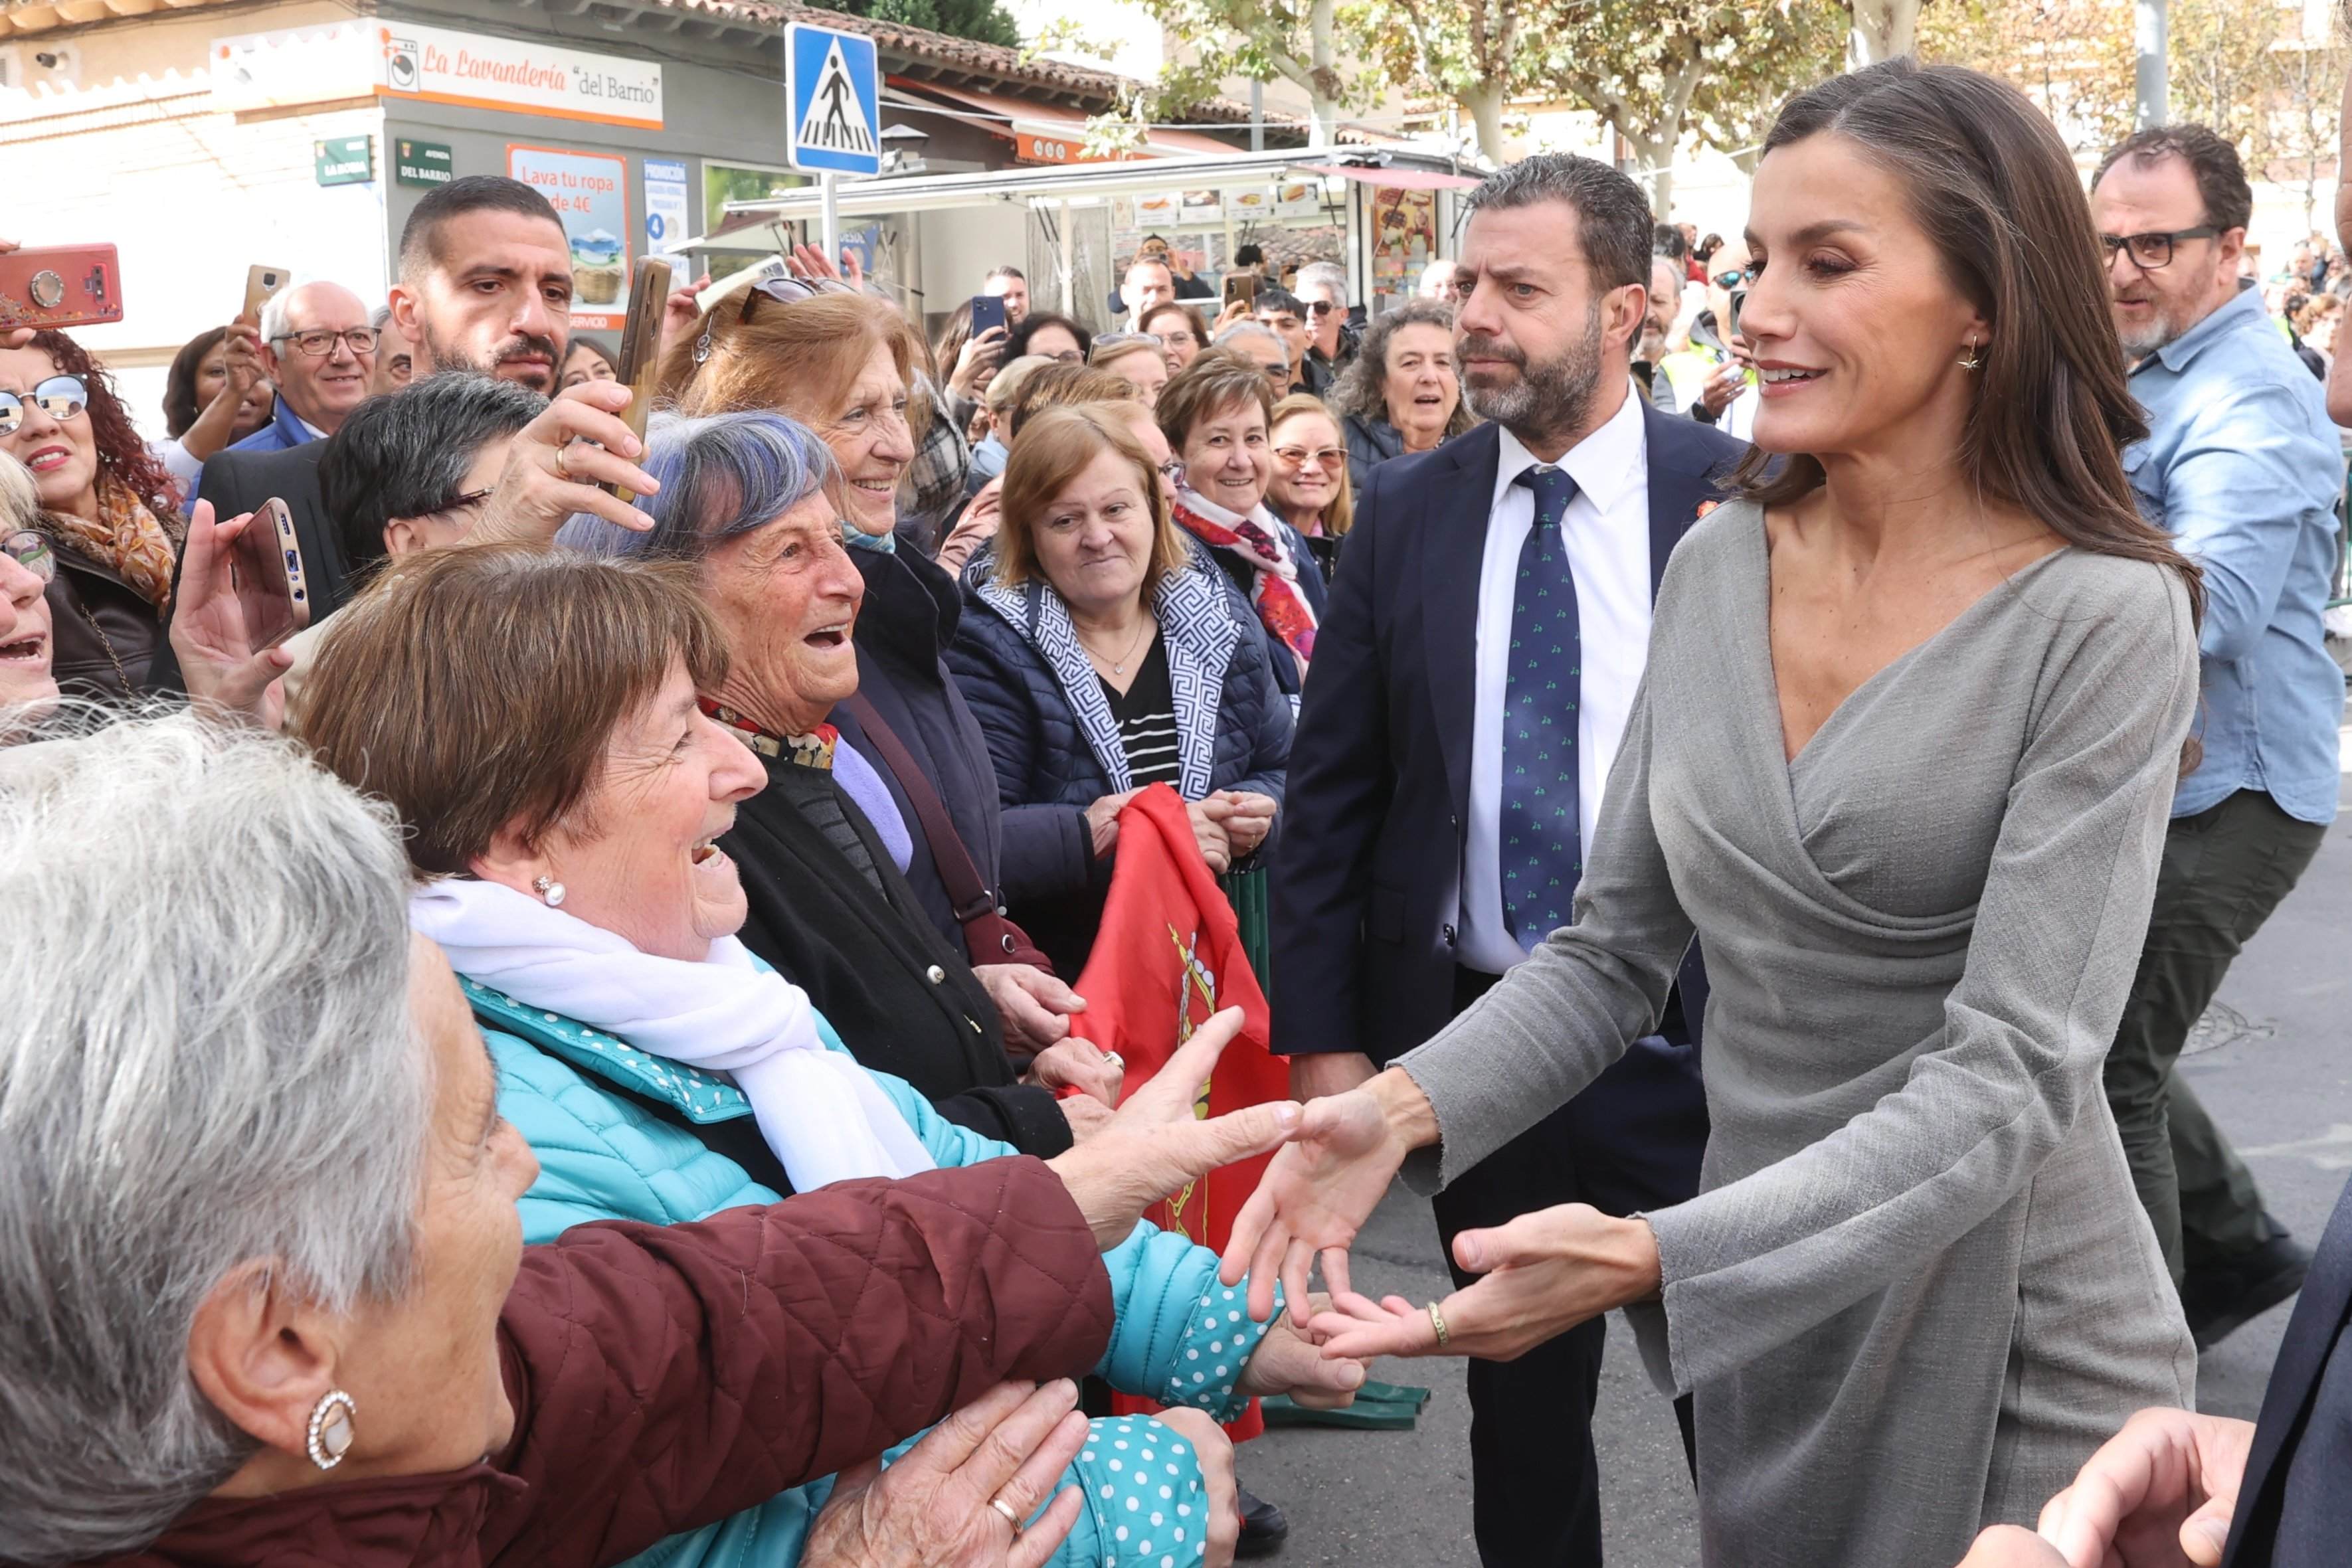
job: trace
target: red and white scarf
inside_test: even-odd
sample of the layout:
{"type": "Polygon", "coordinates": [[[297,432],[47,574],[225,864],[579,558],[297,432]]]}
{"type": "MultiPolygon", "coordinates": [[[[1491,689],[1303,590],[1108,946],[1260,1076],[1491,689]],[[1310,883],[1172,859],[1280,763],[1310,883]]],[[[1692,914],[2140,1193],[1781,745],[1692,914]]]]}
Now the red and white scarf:
{"type": "Polygon", "coordinates": [[[1262,623],[1293,653],[1303,678],[1313,651],[1318,623],[1314,610],[1297,586],[1299,565],[1284,542],[1282,526],[1262,504],[1248,517],[1234,514],[1188,487],[1180,489],[1173,511],[1181,527],[1212,549],[1234,557],[1251,569],[1250,600],[1262,623]]]}

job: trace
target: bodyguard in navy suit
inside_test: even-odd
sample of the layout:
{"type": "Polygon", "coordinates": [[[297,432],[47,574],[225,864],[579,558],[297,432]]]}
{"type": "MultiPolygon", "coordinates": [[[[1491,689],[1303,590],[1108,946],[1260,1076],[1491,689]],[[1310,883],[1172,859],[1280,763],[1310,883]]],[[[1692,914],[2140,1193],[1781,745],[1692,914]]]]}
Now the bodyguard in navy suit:
{"type": "MultiPolygon", "coordinates": [[[[1607,776],[1644,664],[1651,601],[1671,552],[1747,447],[1629,394],[1631,346],[1645,315],[1651,229],[1647,200],[1633,181],[1593,160],[1547,154],[1505,169],[1469,195],[1455,340],[1468,402],[1489,421],[1430,453],[1391,460],[1369,475],[1318,634],[1291,757],[1290,827],[1273,870],[1274,1047],[1292,1058],[1296,1093],[1336,1093],[1436,1032],[1553,927],[1564,923],[1607,776]]],[[[1434,1201],[1443,1239],[1560,1203],[1585,1202],[1619,1216],[1694,1197],[1706,1129],[1696,1039],[1705,983],[1694,958],[1661,1027],[1570,1103],[1457,1181],[1434,1201]]],[[[1601,1562],[1596,1461],[1589,1431],[1606,1327],[1595,1319],[1508,1364],[1469,1362],[1476,1538],[1487,1568],[1549,1568],[1601,1562]]]]}

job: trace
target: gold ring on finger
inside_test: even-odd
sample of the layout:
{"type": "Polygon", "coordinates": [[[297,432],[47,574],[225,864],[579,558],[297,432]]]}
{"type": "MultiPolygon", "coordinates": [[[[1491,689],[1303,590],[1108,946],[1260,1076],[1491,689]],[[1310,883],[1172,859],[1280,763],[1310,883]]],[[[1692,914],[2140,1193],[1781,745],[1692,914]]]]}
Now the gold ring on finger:
{"type": "Polygon", "coordinates": [[[1014,1510],[1000,1497],[992,1497],[989,1500],[989,1506],[1000,1513],[1012,1527],[1016,1537],[1022,1532],[1023,1527],[1021,1519],[1014,1510]]]}
{"type": "Polygon", "coordinates": [[[1432,1301],[1426,1309],[1435,1334],[1437,1345],[1442,1348],[1449,1343],[1450,1333],[1438,1303],[1432,1301]]]}
{"type": "Polygon", "coordinates": [[[553,464],[555,471],[559,476],[568,481],[572,477],[568,464],[568,449],[570,444],[568,440],[558,444],[555,450],[553,464]]]}

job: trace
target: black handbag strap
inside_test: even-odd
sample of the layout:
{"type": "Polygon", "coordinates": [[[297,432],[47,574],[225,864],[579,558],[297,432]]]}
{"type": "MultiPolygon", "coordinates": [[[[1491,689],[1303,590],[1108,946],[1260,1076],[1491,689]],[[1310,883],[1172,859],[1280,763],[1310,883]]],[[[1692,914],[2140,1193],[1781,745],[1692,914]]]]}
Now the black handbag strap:
{"type": "Polygon", "coordinates": [[[959,923],[966,924],[996,909],[995,900],[985,885],[945,806],[925,773],[862,691],[848,697],[842,704],[857,720],[865,735],[890,769],[913,809],[959,923]]]}

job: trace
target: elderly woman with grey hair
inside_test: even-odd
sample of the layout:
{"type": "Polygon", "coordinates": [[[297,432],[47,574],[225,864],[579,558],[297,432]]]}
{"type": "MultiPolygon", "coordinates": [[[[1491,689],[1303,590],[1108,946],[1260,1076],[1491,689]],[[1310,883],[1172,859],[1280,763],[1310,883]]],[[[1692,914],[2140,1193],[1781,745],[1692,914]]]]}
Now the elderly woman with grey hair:
{"type": "Polygon", "coordinates": [[[1273,328],[1254,320],[1241,320],[1217,333],[1213,347],[1230,352],[1258,367],[1268,382],[1271,400],[1276,402],[1290,394],[1295,380],[1289,348],[1273,328]]]}
{"type": "MultiPolygon", "coordinates": [[[[848,1479],[808,1528],[810,1568],[1044,1563],[1084,1502],[1066,1492],[1016,1536],[1087,1435],[1069,1382],[984,1394],[999,1379],[1059,1379],[1085,1369],[1108,1340],[1112,1298],[1098,1249],[1120,1242],[1150,1196],[1280,1134],[1272,1122],[1194,1124],[1189,1084],[1143,1091],[1103,1135],[1050,1167],[1021,1158],[837,1186],[682,1226],[602,1225],[525,1248],[516,1207],[541,1167],[501,1112],[498,1078],[442,952],[409,933],[410,867],[396,821],[276,737],[178,716],[51,737],[0,751],[0,946],[11,962],[10,1006],[0,1011],[0,1551],[11,1563],[478,1565],[605,1564],[851,1464],[967,1406],[883,1476],[848,1479]]],[[[1205,1074],[1214,1045],[1170,1077],[1205,1074]]]]}
{"type": "MultiPolygon", "coordinates": [[[[427,554],[396,567],[320,655],[305,737],[326,767],[389,802],[412,827],[408,858],[425,883],[411,899],[410,925],[446,952],[499,1067],[499,1105],[544,1166],[520,1205],[526,1240],[609,1219],[684,1224],[842,1181],[982,1164],[1013,1151],[947,1121],[904,1079],[859,1065],[807,993],[740,942],[751,873],[719,845],[740,841],[729,825],[767,783],[761,760],[727,724],[698,708],[697,692],[730,690],[731,661],[688,569],[494,545],[427,554]]],[[[1209,1417],[1254,1394],[1349,1389],[1301,1336],[1238,1333],[1237,1296],[1214,1283],[1215,1257],[1180,1236],[1140,1226],[1109,1258],[1114,1334],[1095,1367],[1124,1391],[1195,1408],[1095,1436],[1099,1451],[1079,1461],[1087,1503],[1068,1552],[1089,1567],[1192,1563],[1231,1505],[1225,1444],[1209,1417]],[[1168,1452],[1150,1479],[1172,1490],[1164,1527],[1112,1541],[1139,1479],[1113,1444],[1168,1452]]],[[[791,1490],[661,1549],[663,1564],[798,1563],[831,1481],[791,1490]]],[[[854,576],[828,515],[811,547],[793,532],[776,536],[781,551],[806,550],[793,570],[854,576]]],[[[1173,1091],[1150,1085],[1105,1125],[1190,1113],[1183,1070],[1173,1091]]],[[[1229,1039],[1239,1015],[1227,1013],[1211,1033],[1229,1039]]]]}
{"type": "Polygon", "coordinates": [[[1084,1005],[1058,978],[1004,952],[994,912],[1037,891],[1001,880],[1011,869],[1077,855],[1076,827],[1002,817],[988,742],[935,650],[954,632],[961,603],[940,604],[912,574],[874,570],[871,552],[843,549],[841,478],[825,443],[800,423],[773,413],[737,413],[657,424],[646,462],[663,488],[647,505],[657,523],[647,534],[575,523],[564,537],[587,548],[692,563],[702,596],[722,630],[731,663],[725,687],[703,692],[707,708],[756,753],[769,787],[741,805],[725,847],[741,867],[750,907],[743,942],[808,991],[860,1061],[913,1082],[950,1120],[1041,1156],[1057,1153],[1117,1100],[1118,1073],[1091,1044],[1067,1038],[1066,1015],[1084,1005]],[[1063,1086],[1088,1089],[1093,1096],[1055,1101],[1063,1086]]]}
{"type": "Polygon", "coordinates": [[[1360,490],[1374,466],[1392,457],[1429,450],[1470,428],[1475,421],[1463,399],[1454,341],[1455,307],[1439,299],[1415,298],[1400,303],[1377,317],[1364,333],[1356,356],[1339,376],[1326,402],[1343,423],[1351,486],[1360,490]]]}

